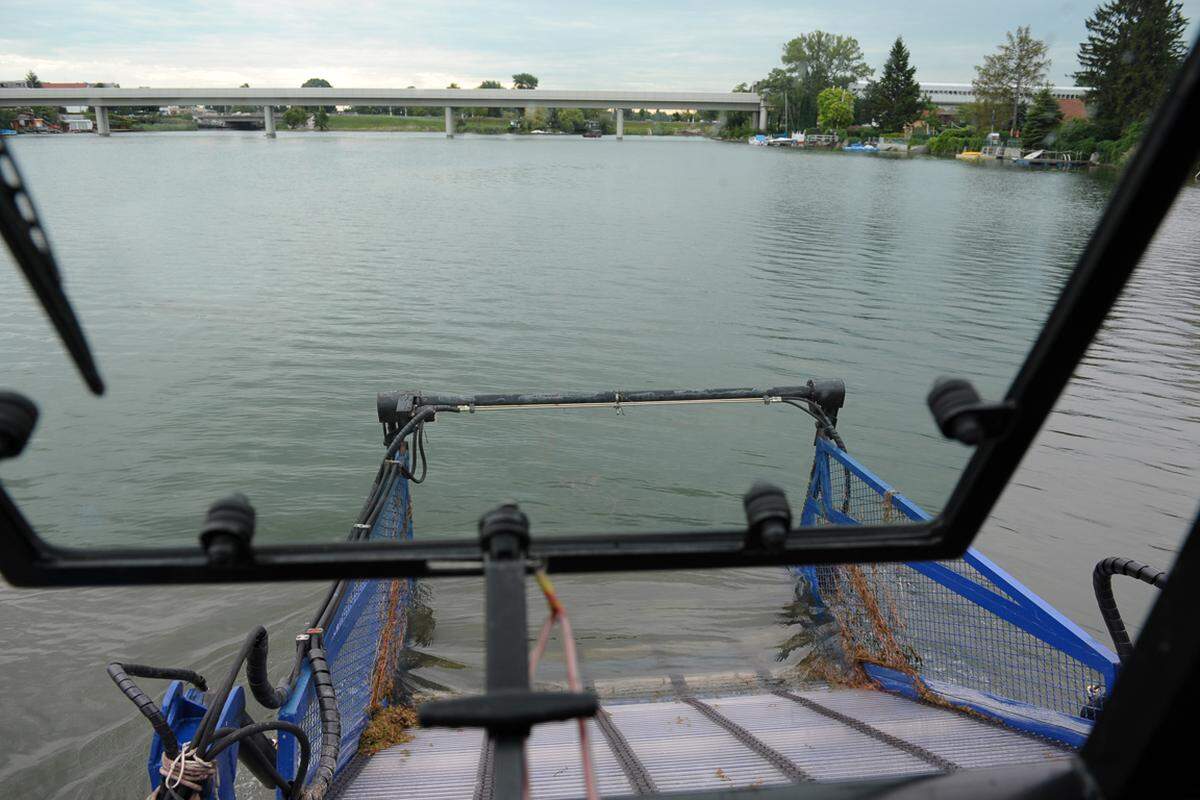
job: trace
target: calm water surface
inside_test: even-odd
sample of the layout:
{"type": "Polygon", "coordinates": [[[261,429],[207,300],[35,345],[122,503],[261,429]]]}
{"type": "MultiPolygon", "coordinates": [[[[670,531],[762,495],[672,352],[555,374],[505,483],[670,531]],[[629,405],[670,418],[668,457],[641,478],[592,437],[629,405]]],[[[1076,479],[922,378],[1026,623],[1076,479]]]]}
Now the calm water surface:
{"type": "MultiPolygon", "coordinates": [[[[210,501],[236,488],[253,498],[264,542],[341,539],[381,455],[374,393],[402,386],[452,392],[795,384],[814,376],[844,377],[849,391],[840,426],[851,452],[931,511],[946,499],[968,452],[937,437],[923,398],[936,375],[964,374],[990,395],[1004,391],[1112,190],[1107,178],[972,167],[954,162],[783,152],[703,141],[374,135],[216,134],[24,138],[14,143],[109,383],[104,399],[88,398],[14,270],[0,264],[0,383],[38,398],[43,420],[27,454],[4,468],[3,480],[44,535],[61,544],[190,544],[210,501]]],[[[1119,553],[1166,567],[1194,510],[1200,435],[1200,191],[1183,193],[1148,259],[980,538],[980,548],[1081,624],[1099,634],[1089,571],[1098,558],[1119,553]]],[[[740,522],[740,493],[757,477],[776,481],[800,498],[813,434],[803,415],[785,408],[552,412],[441,419],[430,427],[430,480],[415,490],[418,537],[469,535],[479,514],[502,499],[518,498],[540,534],[611,529],[692,529],[740,522]]],[[[248,628],[262,622],[282,642],[302,626],[323,587],[297,586],[0,591],[4,752],[0,782],[10,796],[125,797],[144,791],[146,727],[106,680],[103,663],[117,657],[220,670],[248,628]]],[[[785,632],[775,621],[791,590],[779,570],[581,578],[562,580],[591,678],[768,667],[785,632]]],[[[431,673],[453,687],[480,684],[480,587],[460,580],[431,585],[438,628],[432,651],[466,666],[431,673]]],[[[1137,620],[1151,595],[1123,586],[1121,600],[1137,620]]]]}

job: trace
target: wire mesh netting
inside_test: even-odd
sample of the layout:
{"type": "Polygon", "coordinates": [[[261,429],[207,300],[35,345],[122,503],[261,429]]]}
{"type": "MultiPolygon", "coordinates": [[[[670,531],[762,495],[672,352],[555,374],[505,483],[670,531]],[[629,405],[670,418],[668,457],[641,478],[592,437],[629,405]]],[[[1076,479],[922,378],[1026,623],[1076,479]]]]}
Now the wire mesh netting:
{"type": "MultiPolygon", "coordinates": [[[[941,562],[816,566],[799,570],[810,600],[830,614],[836,623],[838,658],[855,671],[874,664],[906,674],[921,694],[932,680],[1081,719],[1090,717],[1088,706],[1105,693],[1113,675],[1111,655],[972,549],[965,558],[941,562]]],[[[802,523],[808,525],[888,524],[929,519],[923,511],[836,447],[822,440],[818,446],[802,523]]]]}
{"type": "MultiPolygon", "coordinates": [[[[341,743],[339,769],[355,755],[359,738],[373,708],[385,703],[390,696],[399,653],[405,641],[408,605],[416,587],[413,579],[346,581],[323,638],[340,715],[341,743]]],[[[412,509],[408,481],[397,478],[384,499],[382,508],[365,539],[371,540],[412,539],[412,509]]],[[[316,751],[322,738],[320,708],[306,669],[294,691],[300,696],[289,713],[281,713],[280,717],[296,721],[305,731],[315,750],[306,781],[317,769],[316,751]]],[[[284,775],[295,771],[295,751],[288,756],[292,761],[284,775]]]]}

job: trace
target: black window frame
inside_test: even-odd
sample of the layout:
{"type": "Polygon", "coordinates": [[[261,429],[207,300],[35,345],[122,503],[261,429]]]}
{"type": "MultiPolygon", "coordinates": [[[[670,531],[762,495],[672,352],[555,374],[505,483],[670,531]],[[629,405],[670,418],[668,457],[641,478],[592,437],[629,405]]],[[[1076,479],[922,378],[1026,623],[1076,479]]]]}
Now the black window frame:
{"type": "MultiPolygon", "coordinates": [[[[978,445],[941,514],[928,523],[791,530],[782,548],[767,549],[749,539],[744,529],[700,530],[537,537],[536,532],[528,552],[551,572],[591,572],[945,559],[960,556],[971,544],[1144,253],[1200,151],[1200,53],[1194,44],[1119,184],[1068,281],[1001,403],[1007,410],[1005,431],[978,445]]],[[[56,546],[39,536],[0,485],[0,573],[16,586],[132,585],[396,577],[429,577],[482,574],[480,546],[473,532],[457,540],[429,542],[351,542],[257,546],[246,560],[225,564],[210,562],[193,532],[178,532],[193,545],[173,548],[85,548],[56,546]]]]}

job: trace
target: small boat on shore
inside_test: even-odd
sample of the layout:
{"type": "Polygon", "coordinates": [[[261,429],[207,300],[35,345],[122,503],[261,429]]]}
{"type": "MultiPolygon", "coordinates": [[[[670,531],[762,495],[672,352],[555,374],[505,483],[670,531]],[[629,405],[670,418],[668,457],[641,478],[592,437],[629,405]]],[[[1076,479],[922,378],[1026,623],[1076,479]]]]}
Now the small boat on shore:
{"type": "Polygon", "coordinates": [[[873,144],[867,143],[854,143],[845,146],[842,148],[844,152],[863,153],[874,153],[879,152],[879,148],[873,144]]]}
{"type": "Polygon", "coordinates": [[[955,155],[955,158],[962,161],[973,162],[978,162],[984,158],[983,151],[965,150],[955,155]]]}

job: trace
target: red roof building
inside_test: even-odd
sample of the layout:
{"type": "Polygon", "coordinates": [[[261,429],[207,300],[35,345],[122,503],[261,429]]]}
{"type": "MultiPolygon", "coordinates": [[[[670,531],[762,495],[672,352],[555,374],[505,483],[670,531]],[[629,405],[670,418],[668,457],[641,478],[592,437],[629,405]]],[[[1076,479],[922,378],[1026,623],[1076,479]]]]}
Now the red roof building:
{"type": "Polygon", "coordinates": [[[1057,101],[1060,109],[1062,111],[1064,121],[1075,119],[1087,119],[1088,114],[1083,100],[1074,98],[1064,98],[1057,101]]]}

